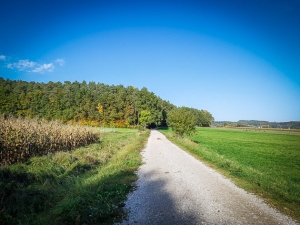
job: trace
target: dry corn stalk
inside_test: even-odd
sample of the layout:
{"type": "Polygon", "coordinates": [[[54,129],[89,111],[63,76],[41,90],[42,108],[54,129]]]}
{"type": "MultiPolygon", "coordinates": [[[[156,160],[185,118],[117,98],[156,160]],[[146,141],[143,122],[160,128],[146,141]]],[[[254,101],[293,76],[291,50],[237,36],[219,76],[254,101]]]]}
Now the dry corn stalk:
{"type": "Polygon", "coordinates": [[[79,126],[65,125],[56,121],[49,122],[45,120],[13,118],[14,117],[5,118],[4,116],[0,116],[0,165],[7,165],[27,161],[30,157],[44,155],[58,151],[67,151],[99,141],[99,133],[93,129],[87,127],[79,126]]]}

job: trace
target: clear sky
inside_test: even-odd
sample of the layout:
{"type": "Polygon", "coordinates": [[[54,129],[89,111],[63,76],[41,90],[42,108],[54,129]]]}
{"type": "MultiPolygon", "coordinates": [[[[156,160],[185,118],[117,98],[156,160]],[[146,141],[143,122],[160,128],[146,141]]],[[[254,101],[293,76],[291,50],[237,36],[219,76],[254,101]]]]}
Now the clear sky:
{"type": "Polygon", "coordinates": [[[300,0],[245,0],[149,1],[141,0],[137,1],[63,0],[0,0],[0,76],[8,79],[42,82],[55,81],[93,81],[113,85],[135,86],[140,89],[144,87],[162,98],[176,105],[208,110],[214,116],[216,121],[225,120],[235,121],[245,119],[276,121],[300,121],[300,0]]]}

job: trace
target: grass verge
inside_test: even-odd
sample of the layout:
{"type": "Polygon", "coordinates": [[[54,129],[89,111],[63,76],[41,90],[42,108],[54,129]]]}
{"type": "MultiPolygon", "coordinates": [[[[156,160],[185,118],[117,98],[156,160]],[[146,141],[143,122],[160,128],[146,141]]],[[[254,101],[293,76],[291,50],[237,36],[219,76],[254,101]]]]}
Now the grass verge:
{"type": "Polygon", "coordinates": [[[237,185],[250,192],[260,195],[272,206],[300,221],[300,179],[299,175],[300,171],[300,134],[295,132],[286,132],[247,130],[217,129],[209,128],[199,128],[195,134],[187,138],[179,138],[172,134],[171,130],[162,130],[169,140],[178,145],[234,181],[237,185]]]}
{"type": "Polygon", "coordinates": [[[60,152],[46,156],[32,158],[26,163],[2,167],[0,169],[0,224],[112,224],[122,220],[124,202],[128,193],[132,190],[132,182],[136,180],[135,170],[141,165],[140,151],[144,148],[150,131],[140,132],[123,132],[119,129],[116,133],[106,133],[101,136],[101,142],[97,143],[68,152],[60,152]]]}

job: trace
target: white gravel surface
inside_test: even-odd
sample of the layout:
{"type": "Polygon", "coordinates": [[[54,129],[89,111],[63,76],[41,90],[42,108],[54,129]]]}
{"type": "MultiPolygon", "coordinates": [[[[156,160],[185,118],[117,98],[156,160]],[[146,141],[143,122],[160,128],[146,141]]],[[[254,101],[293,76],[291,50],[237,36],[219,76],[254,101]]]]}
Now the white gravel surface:
{"type": "Polygon", "coordinates": [[[128,197],[125,208],[128,212],[128,218],[121,223],[122,225],[131,224],[138,224],[142,225],[155,224],[205,224],[209,225],[214,224],[243,224],[294,225],[298,223],[271,208],[256,196],[248,193],[234,185],[232,182],[176,146],[166,139],[164,135],[157,131],[152,130],[146,147],[142,152],[144,164],[139,169],[137,173],[139,178],[135,184],[137,188],[128,197]]]}

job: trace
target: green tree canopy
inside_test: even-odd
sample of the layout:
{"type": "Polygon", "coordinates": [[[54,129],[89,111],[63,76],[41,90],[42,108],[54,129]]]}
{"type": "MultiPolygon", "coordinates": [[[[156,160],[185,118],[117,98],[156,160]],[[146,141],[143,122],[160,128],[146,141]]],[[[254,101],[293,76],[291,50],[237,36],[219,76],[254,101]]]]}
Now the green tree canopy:
{"type": "Polygon", "coordinates": [[[141,126],[145,129],[147,125],[150,125],[153,121],[153,119],[150,111],[148,110],[142,110],[140,113],[139,121],[141,126]]]}
{"type": "Polygon", "coordinates": [[[180,108],[175,108],[168,113],[167,123],[169,127],[171,127],[175,134],[176,134],[182,137],[184,134],[189,135],[195,132],[196,119],[196,115],[194,114],[190,108],[184,107],[178,107],[180,108]]]}
{"type": "MultiPolygon", "coordinates": [[[[139,89],[132,86],[124,87],[123,85],[111,86],[101,83],[81,81],[83,82],[73,81],[75,82],[65,81],[64,83],[58,82],[39,83],[37,82],[28,82],[19,80],[15,81],[8,79],[5,80],[0,77],[0,114],[28,117],[34,117],[45,118],[49,120],[61,120],[65,122],[78,122],[83,124],[109,126],[113,124],[118,127],[134,127],[139,124],[157,126],[166,126],[167,118],[170,111],[176,107],[173,104],[160,98],[145,88],[139,89]]],[[[188,111],[196,117],[196,123],[193,125],[202,126],[210,126],[213,121],[213,118],[209,111],[183,107],[185,111],[188,111]]]]}
{"type": "MultiPolygon", "coordinates": [[[[14,81],[7,79],[0,78],[0,114],[28,117],[34,117],[45,118],[49,120],[55,119],[67,122],[78,122],[84,124],[109,126],[113,124],[118,127],[134,127],[141,123],[139,118],[143,110],[150,112],[151,116],[151,123],[155,123],[156,126],[165,125],[167,113],[175,106],[168,102],[163,100],[145,88],[140,89],[130,86],[125,88],[123,85],[111,86],[100,83],[81,81],[83,82],[74,81],[76,82],[65,81],[64,83],[58,82],[38,83],[39,82],[14,81]]],[[[150,123],[146,121],[147,126],[150,123]]]]}

